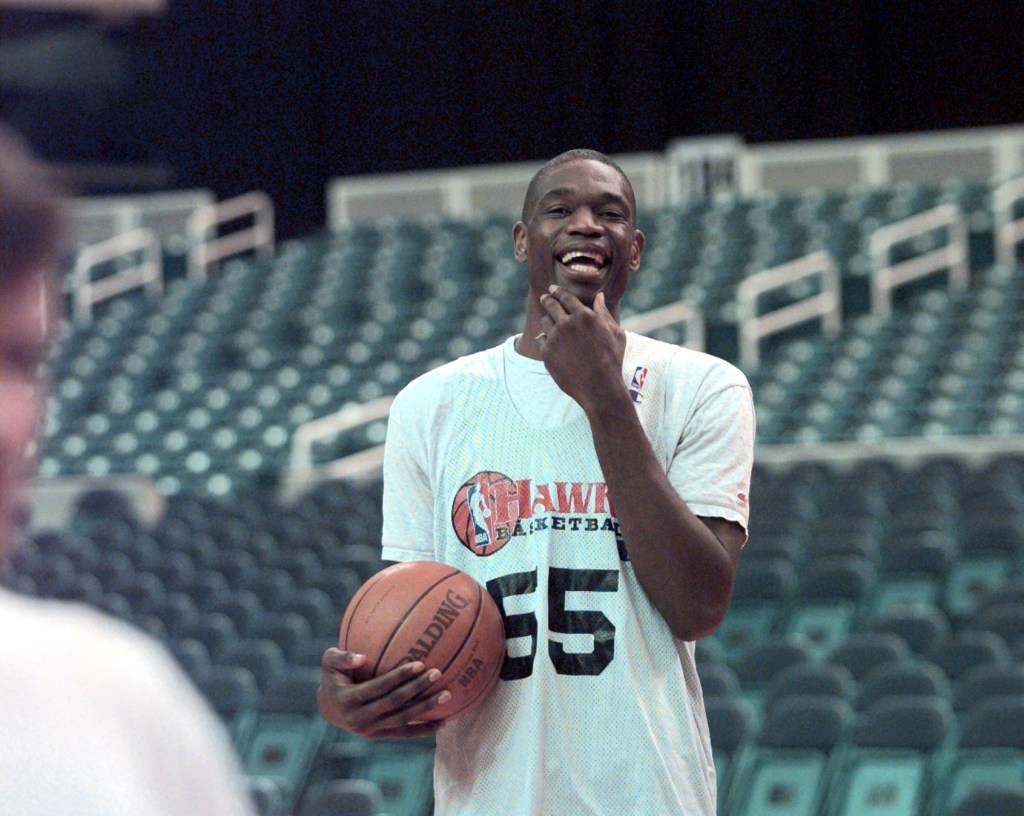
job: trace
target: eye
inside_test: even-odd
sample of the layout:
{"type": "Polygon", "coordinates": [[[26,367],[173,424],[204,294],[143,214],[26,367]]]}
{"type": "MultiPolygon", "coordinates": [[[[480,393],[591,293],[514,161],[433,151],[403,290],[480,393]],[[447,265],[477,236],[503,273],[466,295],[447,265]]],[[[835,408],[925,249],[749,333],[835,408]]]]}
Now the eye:
{"type": "Polygon", "coordinates": [[[569,213],[569,209],[563,205],[552,205],[545,210],[545,214],[558,217],[567,215],[569,213]]]}
{"type": "Polygon", "coordinates": [[[601,212],[601,217],[612,220],[623,220],[625,217],[624,213],[616,209],[606,209],[601,212]]]}

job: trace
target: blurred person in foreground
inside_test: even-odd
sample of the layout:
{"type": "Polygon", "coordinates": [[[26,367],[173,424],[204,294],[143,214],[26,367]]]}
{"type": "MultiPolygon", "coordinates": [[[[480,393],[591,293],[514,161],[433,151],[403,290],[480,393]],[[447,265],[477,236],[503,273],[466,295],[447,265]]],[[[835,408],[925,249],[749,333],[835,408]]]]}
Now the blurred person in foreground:
{"type": "Polygon", "coordinates": [[[419,660],[362,683],[350,676],[367,656],[329,648],[323,658],[320,710],[335,726],[369,737],[411,737],[436,731],[435,812],[446,816],[572,814],[599,816],[714,816],[716,780],[693,643],[717,629],[729,606],[735,572],[746,537],[755,422],[750,388],[743,373],[722,359],[625,331],[619,323],[620,302],[640,266],[645,239],[637,225],[635,192],[622,170],[605,155],[585,149],[562,153],[540,168],[526,191],[522,217],[512,228],[514,258],[525,266],[527,306],[522,332],[495,347],[440,366],[416,379],[398,394],[391,409],[384,463],[383,558],[391,560],[439,560],[460,568],[484,584],[503,610],[508,646],[500,683],[481,706],[448,722],[421,722],[425,711],[443,715],[451,696],[419,660]],[[471,507],[472,527],[454,522],[462,506],[471,507]]]}
{"type": "MultiPolygon", "coordinates": [[[[81,605],[28,598],[0,589],[0,811],[6,816],[246,816],[253,811],[223,726],[161,645],[121,622],[81,605]]],[[[25,487],[31,472],[30,451],[40,429],[47,389],[43,370],[58,320],[58,260],[65,216],[58,196],[45,171],[15,134],[0,125],[0,571],[12,553],[24,515],[25,487]]]]}

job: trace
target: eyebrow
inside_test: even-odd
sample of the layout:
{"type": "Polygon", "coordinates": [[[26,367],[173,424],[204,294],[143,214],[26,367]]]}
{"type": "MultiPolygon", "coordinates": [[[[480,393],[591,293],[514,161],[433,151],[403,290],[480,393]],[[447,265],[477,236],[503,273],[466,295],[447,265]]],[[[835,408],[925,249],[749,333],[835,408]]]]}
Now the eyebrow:
{"type": "MultiPolygon", "coordinates": [[[[550,197],[561,197],[574,194],[576,192],[574,188],[568,187],[559,187],[547,191],[537,201],[538,206],[550,197]]],[[[612,202],[620,205],[632,213],[632,211],[628,201],[625,197],[615,193],[609,192],[601,193],[599,197],[603,202],[612,202]]]]}

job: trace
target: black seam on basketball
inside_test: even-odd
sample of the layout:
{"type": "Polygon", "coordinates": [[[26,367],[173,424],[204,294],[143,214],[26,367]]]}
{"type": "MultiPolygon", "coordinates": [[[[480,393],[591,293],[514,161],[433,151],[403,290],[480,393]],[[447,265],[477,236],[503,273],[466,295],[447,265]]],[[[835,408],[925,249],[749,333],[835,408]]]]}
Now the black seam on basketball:
{"type": "Polygon", "coordinates": [[[344,642],[343,649],[348,651],[348,635],[359,608],[377,582],[385,578],[384,571],[382,571],[367,582],[365,586],[360,589],[362,593],[357,604],[353,607],[351,616],[349,617],[348,624],[343,634],[344,642]]]}
{"type": "Polygon", "coordinates": [[[460,574],[460,570],[454,569],[452,572],[444,576],[429,587],[410,605],[405,613],[401,618],[394,626],[387,640],[381,649],[376,663],[373,670],[373,676],[376,676],[382,661],[388,650],[392,641],[408,617],[416,608],[426,595],[427,595],[436,587],[453,576],[460,574]]]}
{"type": "Polygon", "coordinates": [[[479,584],[477,585],[478,595],[475,613],[472,621],[463,639],[458,648],[443,669],[442,673],[446,672],[460,654],[468,640],[472,635],[482,610],[482,588],[479,584]]]}
{"type": "MultiPolygon", "coordinates": [[[[470,708],[482,699],[484,692],[482,690],[470,700],[466,701],[460,708],[454,711],[444,712],[444,718],[450,718],[455,717],[459,715],[464,711],[470,708]]],[[[504,661],[500,659],[496,661],[491,674],[487,680],[483,685],[483,689],[492,690],[497,684],[497,679],[500,673],[504,661]]]]}

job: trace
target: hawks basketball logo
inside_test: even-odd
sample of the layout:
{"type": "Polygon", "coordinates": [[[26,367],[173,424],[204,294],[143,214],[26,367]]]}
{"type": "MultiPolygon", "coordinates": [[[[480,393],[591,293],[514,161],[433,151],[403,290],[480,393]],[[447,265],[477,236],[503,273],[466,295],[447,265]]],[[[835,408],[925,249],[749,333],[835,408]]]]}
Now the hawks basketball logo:
{"type": "Polygon", "coordinates": [[[557,481],[541,483],[528,479],[515,480],[499,472],[482,470],[464,483],[456,492],[451,513],[453,528],[460,542],[478,556],[490,556],[514,539],[548,530],[587,533],[610,532],[615,534],[623,559],[627,558],[606,484],[602,482],[557,481]]]}

